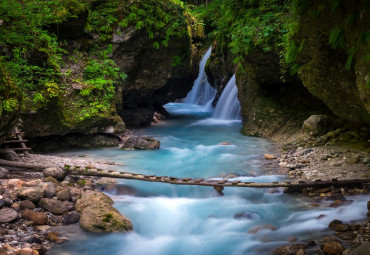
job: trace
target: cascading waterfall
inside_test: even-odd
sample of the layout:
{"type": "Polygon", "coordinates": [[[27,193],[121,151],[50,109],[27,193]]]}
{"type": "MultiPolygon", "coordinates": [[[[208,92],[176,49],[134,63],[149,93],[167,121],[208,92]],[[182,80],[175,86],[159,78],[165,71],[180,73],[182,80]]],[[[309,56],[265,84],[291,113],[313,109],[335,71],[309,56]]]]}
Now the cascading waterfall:
{"type": "Polygon", "coordinates": [[[211,54],[212,47],[210,47],[207,51],[205,55],[203,57],[199,65],[199,73],[198,77],[194,82],[192,89],[188,94],[184,101],[185,103],[203,105],[201,106],[206,106],[210,105],[216,94],[216,89],[213,88],[208,82],[207,77],[205,71],[205,65],[211,54]]]}
{"type": "Polygon", "coordinates": [[[230,120],[237,120],[241,119],[241,110],[240,103],[238,99],[238,90],[236,84],[235,78],[235,74],[234,74],[227,84],[221,95],[219,100],[213,113],[212,117],[217,119],[230,120]]]}

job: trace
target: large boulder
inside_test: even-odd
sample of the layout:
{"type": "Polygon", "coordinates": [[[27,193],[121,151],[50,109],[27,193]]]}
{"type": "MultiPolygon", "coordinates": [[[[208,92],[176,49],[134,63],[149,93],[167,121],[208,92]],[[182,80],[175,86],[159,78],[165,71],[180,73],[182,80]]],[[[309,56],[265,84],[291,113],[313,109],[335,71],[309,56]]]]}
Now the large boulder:
{"type": "Polygon", "coordinates": [[[29,187],[25,188],[21,188],[18,192],[17,194],[19,198],[26,200],[29,200],[35,202],[39,201],[40,199],[44,197],[44,191],[42,188],[36,187],[29,187]]]}
{"type": "Polygon", "coordinates": [[[329,128],[330,120],[328,116],[326,115],[311,115],[308,119],[304,121],[302,128],[305,132],[316,135],[323,134],[327,132],[329,128]]]}
{"type": "Polygon", "coordinates": [[[18,217],[18,212],[11,208],[4,208],[0,210],[0,223],[6,223],[11,222],[17,219],[18,217]]]}
{"type": "Polygon", "coordinates": [[[56,199],[44,198],[39,201],[39,206],[44,209],[54,214],[59,215],[63,214],[74,208],[73,203],[72,203],[68,201],[61,201],[56,199]]]}
{"type": "Polygon", "coordinates": [[[80,222],[80,226],[87,231],[92,232],[108,232],[129,231],[133,228],[132,224],[129,219],[128,219],[122,215],[112,206],[113,202],[109,197],[102,193],[94,191],[88,191],[83,193],[76,203],[76,208],[81,214],[80,222]]]}
{"type": "Polygon", "coordinates": [[[160,145],[160,142],[157,140],[153,138],[147,137],[131,137],[127,139],[126,139],[123,144],[121,148],[123,150],[155,150],[159,149],[160,145]]]}
{"type": "Polygon", "coordinates": [[[363,243],[352,251],[350,254],[351,255],[366,255],[370,254],[370,242],[365,242],[363,243]]]}
{"type": "Polygon", "coordinates": [[[80,226],[85,230],[91,232],[114,232],[129,231],[133,229],[132,223],[125,217],[120,214],[115,208],[106,204],[102,204],[98,205],[94,205],[84,208],[81,214],[80,222],[80,226]]]}
{"type": "Polygon", "coordinates": [[[45,213],[39,212],[34,211],[29,209],[24,209],[26,210],[22,210],[20,213],[24,219],[29,220],[33,222],[37,225],[46,225],[48,220],[48,218],[45,213]]]}
{"type": "Polygon", "coordinates": [[[52,198],[55,195],[56,191],[56,185],[54,183],[50,182],[43,182],[39,184],[39,187],[43,189],[44,191],[44,197],[48,198],[52,198]]]}

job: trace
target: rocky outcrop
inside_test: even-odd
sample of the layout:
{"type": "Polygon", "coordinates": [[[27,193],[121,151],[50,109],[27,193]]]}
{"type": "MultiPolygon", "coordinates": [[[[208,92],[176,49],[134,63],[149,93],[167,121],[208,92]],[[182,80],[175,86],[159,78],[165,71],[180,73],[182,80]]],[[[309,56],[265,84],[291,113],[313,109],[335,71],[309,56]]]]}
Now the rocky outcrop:
{"type": "Polygon", "coordinates": [[[157,140],[153,138],[147,137],[130,137],[126,139],[122,145],[121,150],[155,150],[159,149],[160,145],[160,142],[157,140]]]}
{"type": "Polygon", "coordinates": [[[238,97],[242,107],[243,125],[243,132],[248,135],[269,137],[275,140],[283,140],[287,142],[296,138],[292,135],[301,133],[301,129],[304,121],[311,115],[316,114],[321,114],[332,115],[325,105],[312,95],[307,90],[296,76],[286,75],[282,77],[278,54],[271,52],[264,52],[256,50],[245,56],[242,65],[244,70],[238,71],[236,75],[236,82],[238,89],[238,97]]]}
{"type": "MultiPolygon", "coordinates": [[[[129,76],[124,82],[122,90],[122,108],[118,111],[127,126],[136,127],[150,124],[155,110],[164,104],[179,98],[183,98],[190,91],[193,81],[196,77],[197,70],[196,69],[197,63],[193,66],[191,61],[192,57],[191,44],[191,38],[187,34],[185,38],[173,38],[167,47],[162,46],[157,49],[153,48],[153,42],[157,39],[149,40],[145,30],[137,30],[133,27],[128,27],[121,35],[120,40],[113,38],[114,48],[113,58],[120,68],[129,76]],[[178,65],[173,64],[176,58],[181,59],[178,65]]],[[[161,35],[157,34],[158,39],[161,35]]]]}
{"type": "Polygon", "coordinates": [[[344,1],[335,9],[329,3],[323,4],[322,1],[311,1],[309,5],[304,8],[307,10],[300,14],[298,22],[299,29],[294,39],[297,45],[303,45],[302,51],[298,53],[297,61],[300,66],[298,75],[309,92],[323,101],[330,109],[333,113],[342,118],[351,121],[362,123],[370,124],[370,88],[369,84],[370,66],[368,60],[366,60],[370,53],[370,49],[366,40],[362,39],[368,31],[370,20],[369,12],[365,11],[367,7],[365,2],[355,4],[348,0],[344,1]],[[317,17],[312,17],[311,13],[319,9],[317,17]]]}

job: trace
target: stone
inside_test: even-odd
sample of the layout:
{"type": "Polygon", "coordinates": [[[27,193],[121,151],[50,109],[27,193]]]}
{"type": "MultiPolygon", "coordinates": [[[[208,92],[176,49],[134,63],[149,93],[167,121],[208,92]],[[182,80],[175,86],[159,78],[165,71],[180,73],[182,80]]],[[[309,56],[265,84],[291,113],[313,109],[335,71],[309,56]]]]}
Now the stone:
{"type": "Polygon", "coordinates": [[[309,133],[314,135],[318,135],[326,133],[329,127],[330,121],[329,117],[325,115],[312,115],[307,119],[305,120],[303,124],[302,129],[304,132],[309,133]]]}
{"type": "Polygon", "coordinates": [[[365,242],[363,243],[354,249],[350,254],[351,255],[366,255],[370,254],[370,242],[365,242]]]}
{"type": "Polygon", "coordinates": [[[113,200],[108,196],[102,193],[94,191],[87,191],[83,193],[82,193],[81,197],[78,199],[75,205],[77,211],[82,212],[83,209],[88,206],[93,204],[97,205],[102,204],[106,204],[111,205],[113,204],[113,200]]]}
{"type": "Polygon", "coordinates": [[[32,237],[28,239],[27,238],[27,243],[32,243],[30,244],[34,243],[38,244],[42,244],[42,240],[40,238],[36,237],[32,237]]]}
{"type": "Polygon", "coordinates": [[[64,217],[62,222],[64,225],[68,225],[78,223],[80,219],[80,214],[78,213],[72,212],[74,213],[68,214],[68,215],[64,217]]]}
{"type": "Polygon", "coordinates": [[[5,200],[1,199],[0,200],[0,208],[1,208],[7,204],[5,200]]]}
{"type": "Polygon", "coordinates": [[[306,254],[304,249],[299,249],[296,253],[296,255],[305,255],[306,254]]]}
{"type": "Polygon", "coordinates": [[[45,177],[51,176],[51,177],[55,178],[55,179],[60,181],[64,179],[65,175],[65,171],[61,168],[55,167],[50,167],[52,168],[48,168],[44,169],[43,173],[45,177]]]}
{"type": "Polygon", "coordinates": [[[128,137],[124,142],[121,148],[121,150],[155,150],[159,149],[160,145],[160,142],[157,140],[153,138],[147,137],[128,137]]]}
{"type": "Polygon", "coordinates": [[[337,242],[327,242],[322,245],[322,250],[324,254],[332,255],[336,255],[341,254],[344,249],[341,243],[337,242]]]}
{"type": "Polygon", "coordinates": [[[49,240],[51,242],[58,242],[59,240],[58,233],[54,232],[49,232],[48,234],[47,232],[46,239],[49,240]]]}
{"type": "Polygon", "coordinates": [[[47,224],[48,220],[48,218],[46,214],[41,212],[36,212],[32,210],[28,209],[24,209],[24,210],[20,212],[20,213],[24,219],[29,220],[33,222],[37,225],[43,225],[47,224]]]}
{"type": "Polygon", "coordinates": [[[352,231],[346,231],[348,232],[338,233],[337,235],[340,239],[345,240],[353,240],[357,237],[356,236],[352,231]]]}
{"type": "MultiPolygon", "coordinates": [[[[254,220],[261,219],[261,217],[258,213],[254,212],[239,212],[241,213],[237,213],[232,217],[235,219],[243,219],[254,220]]],[[[268,225],[263,225],[266,226],[268,225]]]]}
{"type": "Polygon", "coordinates": [[[39,225],[41,226],[36,226],[37,229],[41,231],[45,231],[51,228],[51,226],[49,225],[39,225]]]}
{"type": "Polygon", "coordinates": [[[296,254],[299,250],[304,249],[308,246],[305,244],[293,244],[291,245],[290,245],[279,247],[273,250],[273,254],[276,255],[287,255],[296,254]]]}
{"type": "Polygon", "coordinates": [[[71,200],[72,196],[72,193],[71,193],[69,188],[63,187],[58,187],[56,194],[56,196],[59,200],[66,201],[71,200]]]}
{"type": "Polygon", "coordinates": [[[6,178],[8,176],[9,172],[10,171],[4,168],[0,167],[0,179],[6,178]]]}
{"type": "Polygon", "coordinates": [[[23,211],[25,209],[29,209],[31,210],[35,209],[35,205],[32,201],[28,200],[22,200],[20,203],[20,207],[23,211]]]}
{"type": "Polygon", "coordinates": [[[44,190],[38,187],[28,187],[26,188],[21,188],[18,192],[17,194],[19,198],[26,200],[31,200],[29,201],[35,202],[39,201],[44,195],[44,190]]]}
{"type": "Polygon", "coordinates": [[[249,230],[248,233],[253,234],[254,234],[260,231],[261,230],[266,229],[271,230],[273,231],[277,229],[275,226],[267,224],[264,225],[260,226],[258,226],[254,227],[249,230]]]}
{"type": "Polygon", "coordinates": [[[59,183],[58,180],[53,177],[49,176],[44,178],[43,177],[43,182],[50,182],[55,184],[56,185],[60,184],[59,183]]]}
{"type": "Polygon", "coordinates": [[[325,199],[327,201],[337,201],[337,200],[341,201],[345,201],[347,199],[340,193],[335,193],[325,199]]]}
{"type": "Polygon", "coordinates": [[[0,159],[2,159],[12,161],[20,161],[20,158],[16,152],[8,148],[0,148],[0,159]]]}
{"type": "Polygon", "coordinates": [[[44,198],[39,201],[39,206],[44,209],[54,214],[59,215],[63,214],[71,209],[71,206],[73,209],[73,205],[71,202],[67,201],[61,201],[56,199],[44,198]]]}
{"type": "Polygon", "coordinates": [[[334,219],[336,220],[331,221],[328,226],[330,229],[334,230],[336,226],[343,223],[342,221],[338,220],[334,219]]]}
{"type": "Polygon", "coordinates": [[[18,212],[11,208],[4,208],[0,210],[0,223],[8,223],[13,221],[17,219],[18,217],[18,212]]]}
{"type": "Polygon", "coordinates": [[[368,201],[367,204],[367,208],[370,212],[370,201],[368,201]]]}
{"type": "Polygon", "coordinates": [[[370,157],[365,157],[362,162],[364,164],[370,164],[370,157]]]}
{"type": "Polygon", "coordinates": [[[233,145],[229,142],[221,142],[217,145],[225,145],[223,146],[227,145],[225,146],[233,145]]]}
{"type": "Polygon", "coordinates": [[[277,158],[275,155],[271,154],[264,154],[264,158],[267,160],[272,160],[277,158]]]}
{"type": "Polygon", "coordinates": [[[19,179],[11,179],[9,180],[8,181],[8,188],[13,189],[17,189],[22,187],[24,183],[25,182],[19,179]]]}
{"type": "Polygon", "coordinates": [[[117,180],[113,178],[110,178],[104,177],[102,178],[101,178],[96,181],[96,185],[115,185],[117,184],[117,180]]]}
{"type": "Polygon", "coordinates": [[[27,247],[25,248],[24,248],[20,250],[19,250],[14,254],[19,255],[35,255],[33,252],[32,248],[27,247]]]}
{"type": "Polygon", "coordinates": [[[330,163],[331,166],[342,166],[345,162],[345,160],[338,160],[340,161],[335,161],[330,163]]]}
{"type": "Polygon", "coordinates": [[[42,182],[44,183],[40,183],[39,186],[41,188],[44,190],[44,197],[48,198],[52,198],[55,194],[56,190],[56,185],[52,182],[42,182]]]}
{"type": "Polygon", "coordinates": [[[337,224],[334,229],[336,232],[344,232],[349,230],[350,228],[348,224],[337,224]]]}
{"type": "Polygon", "coordinates": [[[358,158],[348,158],[344,161],[348,164],[354,164],[358,162],[359,161],[358,158]]]}
{"type": "Polygon", "coordinates": [[[120,214],[116,209],[111,206],[107,204],[103,204],[102,205],[86,206],[83,210],[81,214],[80,223],[81,228],[87,231],[92,232],[98,233],[105,232],[117,232],[130,231],[134,228],[130,220],[120,214]]]}
{"type": "Polygon", "coordinates": [[[33,250],[38,251],[39,255],[42,255],[46,253],[47,251],[46,247],[40,244],[34,244],[33,246],[32,244],[32,249],[35,249],[33,250]]]}

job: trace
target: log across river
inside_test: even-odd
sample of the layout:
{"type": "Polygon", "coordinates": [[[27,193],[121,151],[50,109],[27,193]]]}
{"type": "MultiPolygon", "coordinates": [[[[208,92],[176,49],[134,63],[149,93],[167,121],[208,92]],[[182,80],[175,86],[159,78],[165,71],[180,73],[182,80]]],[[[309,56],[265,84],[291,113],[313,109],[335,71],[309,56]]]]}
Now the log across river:
{"type": "MultiPolygon", "coordinates": [[[[170,176],[165,176],[147,175],[138,173],[122,172],[111,170],[105,170],[88,167],[75,166],[72,168],[69,166],[65,166],[66,174],[71,175],[93,176],[100,177],[105,177],[121,179],[129,179],[150,182],[157,182],[178,185],[188,185],[207,186],[220,187],[239,187],[262,188],[274,188],[281,187],[290,188],[293,190],[299,190],[303,188],[313,187],[315,188],[331,186],[355,186],[370,183],[370,178],[338,180],[339,179],[323,180],[305,181],[301,180],[277,182],[244,182],[235,178],[228,179],[216,178],[207,179],[201,178],[193,179],[195,178],[178,178],[170,176]]],[[[17,169],[22,169],[26,171],[41,172],[48,167],[52,167],[54,166],[48,165],[0,160],[0,165],[17,169]]]]}

